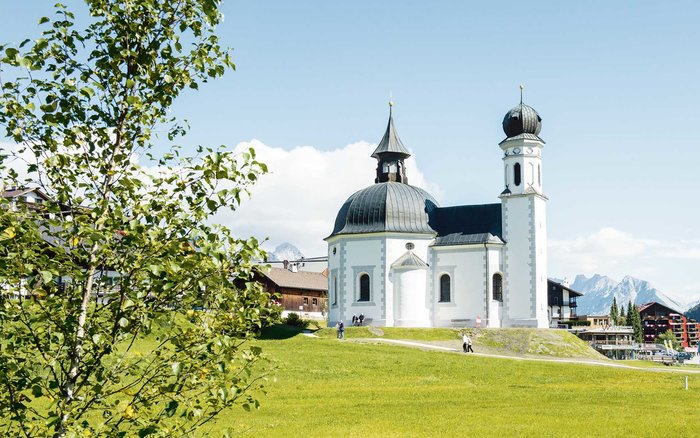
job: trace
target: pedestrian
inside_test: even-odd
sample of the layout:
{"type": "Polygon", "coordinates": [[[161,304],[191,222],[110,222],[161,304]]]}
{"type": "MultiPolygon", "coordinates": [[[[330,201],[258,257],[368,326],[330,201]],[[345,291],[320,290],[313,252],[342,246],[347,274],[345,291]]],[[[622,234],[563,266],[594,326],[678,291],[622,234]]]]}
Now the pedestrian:
{"type": "Polygon", "coordinates": [[[361,313],[359,317],[359,324],[361,327],[365,318],[363,313],[361,313]]]}
{"type": "Polygon", "coordinates": [[[344,324],[342,320],[340,320],[338,324],[338,339],[344,339],[344,324]]]}
{"type": "Polygon", "coordinates": [[[467,347],[469,339],[469,338],[466,333],[464,333],[462,338],[463,342],[463,352],[466,353],[467,353],[467,347]]]}
{"type": "Polygon", "coordinates": [[[466,334],[465,333],[467,349],[466,353],[467,352],[474,352],[472,348],[472,341],[470,337],[466,334]]]}
{"type": "Polygon", "coordinates": [[[357,319],[358,319],[355,314],[353,314],[352,319],[352,325],[355,326],[357,325],[357,319]]]}

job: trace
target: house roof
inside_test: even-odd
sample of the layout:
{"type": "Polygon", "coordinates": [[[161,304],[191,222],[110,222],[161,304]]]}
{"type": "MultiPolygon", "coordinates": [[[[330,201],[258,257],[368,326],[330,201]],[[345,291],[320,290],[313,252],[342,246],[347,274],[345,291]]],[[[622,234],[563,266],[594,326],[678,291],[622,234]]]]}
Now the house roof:
{"type": "Polygon", "coordinates": [[[583,296],[583,294],[568,287],[558,282],[551,279],[548,279],[548,284],[552,285],[556,285],[568,291],[570,297],[572,296],[576,297],[581,296],[583,296]]]}
{"type": "Polygon", "coordinates": [[[0,196],[4,198],[13,198],[18,197],[24,195],[28,193],[35,193],[36,195],[44,200],[48,200],[50,198],[45,194],[38,188],[19,187],[21,188],[12,188],[8,190],[2,191],[0,196]]]}
{"type": "Polygon", "coordinates": [[[302,271],[294,272],[287,269],[272,267],[269,272],[264,272],[264,275],[278,286],[288,288],[312,290],[324,291],[328,291],[328,278],[322,273],[302,271]]]}
{"type": "Polygon", "coordinates": [[[434,246],[475,244],[480,243],[503,243],[502,234],[501,204],[469,205],[435,208],[430,213],[429,226],[436,231],[437,235],[434,246]]]}
{"type": "Polygon", "coordinates": [[[639,305],[638,307],[639,313],[643,312],[656,305],[668,311],[668,313],[675,313],[680,314],[684,313],[657,302],[649,302],[639,305]]]}

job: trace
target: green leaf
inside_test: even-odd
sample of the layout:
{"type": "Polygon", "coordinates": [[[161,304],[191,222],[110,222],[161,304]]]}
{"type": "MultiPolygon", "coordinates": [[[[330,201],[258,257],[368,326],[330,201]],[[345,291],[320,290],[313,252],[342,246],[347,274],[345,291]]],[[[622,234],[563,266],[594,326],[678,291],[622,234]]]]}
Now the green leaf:
{"type": "Polygon", "coordinates": [[[171,364],[171,368],[173,373],[177,378],[180,374],[181,370],[181,363],[179,362],[174,362],[171,364]]]}
{"type": "Polygon", "coordinates": [[[53,278],[53,277],[52,273],[48,271],[43,270],[39,272],[41,273],[40,274],[44,283],[47,284],[51,282],[53,278]]]}
{"type": "Polygon", "coordinates": [[[118,325],[123,328],[127,327],[129,324],[129,322],[127,318],[123,317],[118,320],[118,325]]]}

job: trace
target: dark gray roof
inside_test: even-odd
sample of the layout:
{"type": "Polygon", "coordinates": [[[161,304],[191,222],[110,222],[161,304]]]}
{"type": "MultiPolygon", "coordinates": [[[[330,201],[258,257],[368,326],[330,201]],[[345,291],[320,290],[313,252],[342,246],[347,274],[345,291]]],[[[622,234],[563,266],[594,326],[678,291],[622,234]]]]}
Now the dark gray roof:
{"type": "Polygon", "coordinates": [[[534,135],[537,140],[542,126],[541,122],[542,120],[538,113],[531,107],[522,103],[508,111],[503,120],[503,129],[508,139],[524,134],[529,134],[534,135]]]}
{"type": "Polygon", "coordinates": [[[503,243],[502,234],[501,204],[487,204],[483,205],[471,205],[437,208],[431,211],[429,224],[438,234],[433,245],[437,246],[485,243],[503,243]]]}
{"type": "Polygon", "coordinates": [[[453,233],[443,236],[437,236],[432,246],[466,245],[471,244],[496,243],[505,243],[497,236],[495,236],[490,233],[464,234],[459,233],[453,233]]]}
{"type": "Polygon", "coordinates": [[[509,137],[503,140],[499,143],[499,145],[504,143],[508,141],[523,139],[527,139],[541,141],[539,142],[546,143],[539,136],[532,134],[528,133],[524,133],[511,137],[509,137]]]}
{"type": "Polygon", "coordinates": [[[392,264],[392,267],[403,268],[425,268],[429,265],[421,259],[411,251],[409,250],[392,264]]]}
{"type": "Polygon", "coordinates": [[[330,237],[340,234],[350,234],[380,232],[401,232],[434,234],[435,232],[428,224],[428,210],[436,208],[438,204],[431,195],[422,189],[406,184],[395,182],[385,182],[372,185],[355,193],[348,198],[341,208],[336,218],[334,229],[330,237]]]}
{"type": "Polygon", "coordinates": [[[382,139],[371,156],[378,159],[381,158],[379,154],[386,153],[392,153],[400,155],[404,158],[410,157],[410,154],[401,141],[397,134],[394,126],[393,117],[390,108],[390,116],[386,131],[382,139]]]}

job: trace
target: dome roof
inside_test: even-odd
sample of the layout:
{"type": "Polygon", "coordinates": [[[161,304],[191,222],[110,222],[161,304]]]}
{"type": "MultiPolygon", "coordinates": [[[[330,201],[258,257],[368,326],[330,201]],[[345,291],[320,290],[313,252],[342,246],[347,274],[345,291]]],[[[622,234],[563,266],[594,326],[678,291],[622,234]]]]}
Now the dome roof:
{"type": "Polygon", "coordinates": [[[542,127],[541,118],[537,112],[531,107],[522,103],[508,111],[504,118],[502,126],[505,133],[508,138],[515,137],[522,134],[528,134],[538,136],[542,127]]]}
{"type": "Polygon", "coordinates": [[[345,201],[336,218],[334,229],[330,237],[341,234],[354,234],[361,233],[384,232],[436,233],[428,224],[428,210],[437,207],[437,203],[431,195],[422,189],[406,184],[395,182],[385,182],[372,185],[353,194],[345,201]]]}

